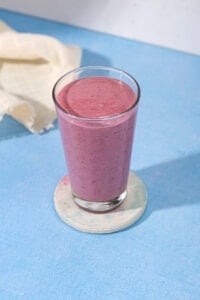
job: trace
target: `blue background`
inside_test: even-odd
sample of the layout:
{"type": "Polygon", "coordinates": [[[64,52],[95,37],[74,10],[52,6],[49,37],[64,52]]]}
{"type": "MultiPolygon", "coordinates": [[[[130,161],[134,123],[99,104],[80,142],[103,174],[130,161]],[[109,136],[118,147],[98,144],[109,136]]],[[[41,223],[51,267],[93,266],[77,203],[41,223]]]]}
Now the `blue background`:
{"type": "Polygon", "coordinates": [[[56,184],[66,171],[57,123],[53,129],[41,135],[32,135],[21,125],[6,116],[0,124],[0,299],[112,299],[116,300],[143,299],[200,299],[200,291],[200,178],[200,57],[109,35],[6,11],[0,9],[0,18],[18,31],[47,34],[55,37],[67,44],[78,44],[83,50],[82,65],[109,65],[121,68],[132,74],[140,83],[142,94],[131,166],[146,184],[148,191],[148,207],[142,218],[133,226],[121,232],[105,235],[88,234],[79,232],[62,223],[54,211],[53,202],[53,195],[56,184]]]}

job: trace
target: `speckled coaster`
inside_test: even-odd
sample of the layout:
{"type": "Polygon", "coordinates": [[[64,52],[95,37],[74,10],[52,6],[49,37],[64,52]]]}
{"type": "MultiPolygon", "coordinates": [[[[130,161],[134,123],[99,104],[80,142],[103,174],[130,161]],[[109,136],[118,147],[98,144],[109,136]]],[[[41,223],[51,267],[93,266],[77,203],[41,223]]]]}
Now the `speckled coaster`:
{"type": "Polygon", "coordinates": [[[130,172],[129,175],[127,191],[127,196],[120,206],[113,210],[108,212],[102,213],[95,213],[89,212],[81,208],[74,203],[72,195],[71,190],[70,184],[67,176],[63,177],[56,187],[54,196],[55,208],[57,212],[60,217],[64,222],[78,230],[85,232],[94,233],[109,233],[121,230],[131,225],[137,221],[143,213],[147,204],[147,195],[145,187],[142,181],[132,172],[130,172]]]}

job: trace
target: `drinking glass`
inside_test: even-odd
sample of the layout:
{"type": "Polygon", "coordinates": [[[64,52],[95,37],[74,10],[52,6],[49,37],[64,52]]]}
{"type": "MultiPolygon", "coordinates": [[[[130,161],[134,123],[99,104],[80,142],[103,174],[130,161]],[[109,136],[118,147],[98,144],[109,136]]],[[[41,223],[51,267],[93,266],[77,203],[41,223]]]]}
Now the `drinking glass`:
{"type": "Polygon", "coordinates": [[[134,133],[139,100],[140,98],[140,88],[138,83],[132,76],[125,72],[115,68],[99,66],[93,66],[79,68],[71,71],[62,76],[56,83],[53,89],[53,97],[56,108],[61,136],[68,172],[72,195],[75,202],[80,207],[93,212],[104,212],[113,209],[119,205],[125,200],[127,193],[127,186],[134,133]],[[107,116],[91,118],[78,116],[70,112],[65,111],[59,102],[59,94],[63,87],[79,79],[91,77],[102,77],[117,79],[127,84],[132,90],[136,98],[132,106],[127,110],[117,114],[107,116]]]}

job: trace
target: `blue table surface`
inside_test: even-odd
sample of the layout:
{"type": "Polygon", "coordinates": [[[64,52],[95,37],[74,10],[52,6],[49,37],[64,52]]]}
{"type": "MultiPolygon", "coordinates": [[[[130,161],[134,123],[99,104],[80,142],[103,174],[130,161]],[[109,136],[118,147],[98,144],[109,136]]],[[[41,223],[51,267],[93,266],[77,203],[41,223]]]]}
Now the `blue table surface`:
{"type": "Polygon", "coordinates": [[[200,57],[147,44],[37,18],[0,10],[0,18],[18,31],[38,33],[54,36],[66,44],[78,44],[83,50],[82,65],[109,65],[124,69],[136,77],[141,86],[142,94],[131,166],[146,184],[148,191],[148,207],[142,218],[133,226],[118,233],[103,235],[81,233],[64,224],[58,217],[54,209],[53,196],[55,186],[66,171],[57,123],[53,129],[41,135],[33,135],[22,126],[8,117],[4,117],[0,125],[0,277],[0,299],[112,299],[116,300],[141,299],[191,299],[200,299],[200,153],[200,57]]]}

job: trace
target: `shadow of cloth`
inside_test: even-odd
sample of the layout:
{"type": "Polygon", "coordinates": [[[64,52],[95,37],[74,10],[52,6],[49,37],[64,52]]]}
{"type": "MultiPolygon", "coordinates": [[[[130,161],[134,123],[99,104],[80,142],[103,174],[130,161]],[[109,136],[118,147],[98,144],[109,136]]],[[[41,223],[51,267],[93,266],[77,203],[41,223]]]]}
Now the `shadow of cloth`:
{"type": "Polygon", "coordinates": [[[111,61],[106,57],[99,53],[93,52],[87,49],[83,48],[82,51],[82,56],[81,67],[86,66],[96,66],[94,65],[103,66],[111,66],[111,61]]]}
{"type": "Polygon", "coordinates": [[[147,208],[145,213],[138,223],[142,222],[146,219],[155,211],[166,209],[171,209],[175,207],[185,206],[190,205],[196,205],[200,204],[200,154],[195,154],[184,158],[150,167],[149,168],[137,171],[137,175],[142,179],[146,186],[148,195],[148,203],[147,208]]]}

